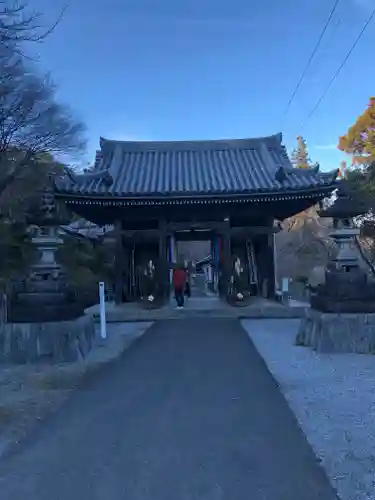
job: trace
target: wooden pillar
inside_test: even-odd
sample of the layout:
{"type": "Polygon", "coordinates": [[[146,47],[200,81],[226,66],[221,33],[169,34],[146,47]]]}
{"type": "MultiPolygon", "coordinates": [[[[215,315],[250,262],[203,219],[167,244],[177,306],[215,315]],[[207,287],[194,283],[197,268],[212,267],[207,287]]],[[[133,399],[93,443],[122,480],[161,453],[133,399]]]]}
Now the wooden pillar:
{"type": "Polygon", "coordinates": [[[160,281],[161,294],[162,298],[168,297],[169,287],[169,271],[167,265],[167,226],[165,218],[159,220],[159,251],[160,281]]]}
{"type": "Polygon", "coordinates": [[[231,249],[230,226],[230,220],[228,216],[224,221],[222,227],[222,264],[223,268],[222,281],[221,292],[224,297],[227,296],[229,290],[231,270],[231,249]]]}
{"type": "Polygon", "coordinates": [[[260,278],[259,283],[260,287],[259,291],[261,296],[268,298],[275,298],[275,274],[274,261],[273,238],[273,234],[269,235],[262,235],[258,237],[257,254],[257,259],[260,278]]]}
{"type": "Polygon", "coordinates": [[[114,225],[115,239],[115,257],[114,261],[115,271],[115,291],[115,303],[118,304],[122,303],[123,283],[124,250],[122,230],[122,220],[116,220],[114,225]]]}
{"type": "Polygon", "coordinates": [[[215,283],[216,265],[215,267],[217,255],[216,254],[217,249],[216,242],[217,235],[214,233],[212,237],[211,236],[210,246],[211,264],[207,266],[208,268],[206,272],[205,270],[205,286],[213,292],[215,292],[215,283]]]}
{"type": "Polygon", "coordinates": [[[169,270],[168,293],[170,290],[170,285],[172,284],[173,278],[173,270],[175,266],[177,259],[177,253],[175,236],[174,232],[167,234],[169,249],[167,257],[167,262],[171,265],[167,266],[169,267],[168,272],[169,270]]]}
{"type": "Polygon", "coordinates": [[[274,233],[268,235],[267,257],[268,269],[268,278],[267,297],[272,299],[275,298],[275,271],[276,273],[275,258],[276,258],[274,248],[274,233]]]}

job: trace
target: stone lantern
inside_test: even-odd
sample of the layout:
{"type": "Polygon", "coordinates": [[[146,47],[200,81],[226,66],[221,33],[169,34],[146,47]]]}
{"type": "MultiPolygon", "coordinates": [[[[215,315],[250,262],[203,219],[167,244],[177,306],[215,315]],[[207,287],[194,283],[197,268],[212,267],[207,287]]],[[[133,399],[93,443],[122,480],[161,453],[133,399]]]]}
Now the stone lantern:
{"type": "Polygon", "coordinates": [[[318,285],[315,293],[311,295],[311,308],[305,310],[305,314],[301,322],[296,341],[297,345],[312,347],[315,351],[328,353],[341,352],[370,353],[374,351],[375,347],[375,284],[368,280],[367,274],[360,264],[357,238],[360,230],[354,226],[353,218],[367,212],[367,206],[349,190],[345,181],[341,181],[335,203],[318,214],[322,217],[328,217],[333,219],[333,229],[330,235],[337,246],[337,254],[328,264],[325,273],[325,283],[318,285]]]}
{"type": "Polygon", "coordinates": [[[368,282],[367,275],[360,264],[357,238],[361,232],[354,224],[354,218],[367,212],[366,204],[352,193],[348,187],[346,181],[341,181],[337,194],[337,198],[331,206],[317,213],[320,217],[333,219],[333,229],[330,234],[337,248],[337,254],[329,263],[325,272],[325,283],[318,286],[316,292],[311,298],[311,306],[315,309],[327,312],[363,312],[375,311],[375,288],[373,284],[368,282]]]}
{"type": "Polygon", "coordinates": [[[55,256],[62,241],[60,237],[60,225],[67,222],[56,203],[52,186],[47,186],[40,194],[37,204],[30,208],[26,218],[32,233],[32,241],[36,248],[38,257],[23,277],[14,283],[13,292],[9,300],[9,313],[7,322],[0,333],[0,360],[22,363],[34,362],[44,360],[54,362],[82,360],[91,348],[95,332],[92,316],[84,314],[84,305],[70,288],[63,268],[55,256]]]}
{"type": "Polygon", "coordinates": [[[53,193],[49,187],[45,187],[41,193],[39,205],[27,215],[27,223],[35,227],[33,233],[32,242],[37,248],[40,258],[32,267],[35,278],[39,277],[41,281],[52,282],[61,284],[62,278],[65,282],[65,274],[62,269],[61,265],[57,262],[56,254],[59,247],[63,242],[60,236],[60,226],[66,222],[58,210],[56,204],[53,193]]]}
{"type": "Polygon", "coordinates": [[[69,291],[66,275],[56,256],[59,247],[63,242],[60,236],[60,225],[65,223],[66,219],[60,212],[56,204],[52,186],[47,186],[40,192],[36,203],[29,208],[26,218],[32,238],[32,242],[36,249],[38,257],[23,278],[14,283],[14,291],[10,306],[10,321],[20,322],[27,321],[58,321],[68,319],[77,314],[73,298],[69,291]]]}

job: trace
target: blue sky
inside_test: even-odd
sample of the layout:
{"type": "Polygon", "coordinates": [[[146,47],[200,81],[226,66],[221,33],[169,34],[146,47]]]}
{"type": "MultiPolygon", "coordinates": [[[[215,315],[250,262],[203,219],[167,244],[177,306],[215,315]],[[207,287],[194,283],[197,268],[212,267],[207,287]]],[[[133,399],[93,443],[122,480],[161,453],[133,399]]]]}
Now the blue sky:
{"type": "MultiPolygon", "coordinates": [[[[313,117],[306,124],[306,119],[354,41],[375,4],[375,0],[342,0],[307,76],[285,118],[283,112],[333,4],[334,0],[191,0],[184,2],[177,0],[70,0],[63,21],[43,45],[38,46],[39,63],[43,70],[50,70],[59,88],[59,98],[72,106],[88,127],[88,157],[92,160],[100,135],[116,139],[166,140],[233,138],[260,136],[282,131],[289,151],[295,144],[295,137],[300,134],[306,138],[312,160],[320,162],[324,170],[337,167],[343,156],[335,149],[338,139],[366,107],[369,97],[374,94],[375,69],[372,63],[375,40],[375,22],[371,24],[329,93],[313,117]]],[[[32,0],[35,8],[44,12],[46,24],[56,18],[65,0],[32,0]]]]}

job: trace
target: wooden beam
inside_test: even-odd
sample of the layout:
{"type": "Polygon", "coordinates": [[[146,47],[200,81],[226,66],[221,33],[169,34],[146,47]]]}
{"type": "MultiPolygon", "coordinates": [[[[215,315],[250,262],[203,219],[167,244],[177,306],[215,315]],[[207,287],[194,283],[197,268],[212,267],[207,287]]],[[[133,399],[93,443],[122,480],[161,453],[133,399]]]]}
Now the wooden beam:
{"type": "Polygon", "coordinates": [[[246,237],[250,236],[263,235],[267,235],[275,233],[279,231],[278,229],[271,226],[255,226],[245,227],[241,226],[243,227],[231,227],[230,230],[230,234],[231,236],[240,235],[246,237]]]}
{"type": "MultiPolygon", "coordinates": [[[[183,223],[169,223],[165,225],[165,230],[168,235],[175,234],[176,239],[186,241],[210,240],[212,238],[213,232],[222,231],[223,226],[222,222],[211,223],[211,228],[207,229],[204,223],[201,228],[190,229],[189,224],[183,223]]],[[[159,241],[160,233],[160,228],[155,229],[120,229],[121,234],[125,238],[136,242],[140,242],[148,240],[159,241]]],[[[230,227],[230,235],[235,236],[240,235],[244,237],[275,233],[279,231],[279,229],[269,226],[237,226],[233,227],[230,227]]]]}
{"type": "Polygon", "coordinates": [[[120,214],[125,214],[126,220],[150,220],[150,212],[155,222],[163,216],[171,220],[183,220],[187,221],[195,220],[204,222],[205,218],[209,221],[220,221],[228,214],[234,218],[237,216],[242,216],[252,220],[257,219],[261,219],[267,216],[275,217],[280,220],[300,212],[321,200],[327,194],[323,193],[316,193],[315,198],[285,200],[281,200],[270,202],[259,202],[249,203],[235,202],[228,204],[223,204],[217,203],[210,205],[185,205],[153,206],[135,206],[123,207],[105,206],[86,204],[82,204],[80,200],[73,204],[69,203],[68,205],[74,212],[79,214],[88,219],[101,224],[114,222],[117,217],[118,219],[120,214]]]}
{"type": "Polygon", "coordinates": [[[175,237],[176,241],[211,241],[215,233],[214,231],[189,231],[185,232],[181,231],[179,232],[173,233],[175,237]]]}
{"type": "Polygon", "coordinates": [[[153,241],[158,242],[160,234],[160,229],[142,229],[140,230],[121,230],[121,234],[125,239],[133,241],[135,243],[140,242],[153,241]]]}
{"type": "Polygon", "coordinates": [[[170,232],[182,231],[186,230],[191,231],[200,231],[198,230],[213,231],[218,230],[222,225],[222,221],[215,221],[209,220],[207,221],[203,220],[199,222],[182,221],[184,222],[176,222],[172,221],[167,223],[167,231],[170,232]]]}

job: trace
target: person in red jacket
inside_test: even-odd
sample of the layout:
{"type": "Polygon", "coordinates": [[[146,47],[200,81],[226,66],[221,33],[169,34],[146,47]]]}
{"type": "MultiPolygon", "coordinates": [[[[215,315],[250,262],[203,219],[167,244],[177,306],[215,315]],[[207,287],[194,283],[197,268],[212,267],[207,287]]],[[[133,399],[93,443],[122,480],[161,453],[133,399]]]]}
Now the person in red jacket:
{"type": "Polygon", "coordinates": [[[173,283],[176,302],[179,309],[183,308],[184,304],[184,292],[186,285],[187,275],[183,265],[179,265],[173,272],[173,283]]]}

